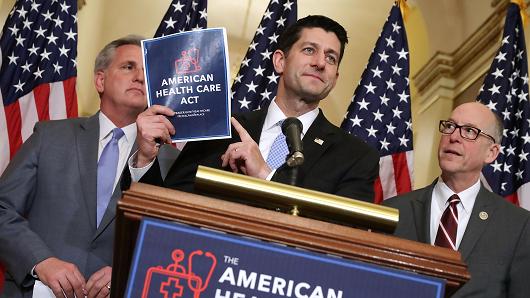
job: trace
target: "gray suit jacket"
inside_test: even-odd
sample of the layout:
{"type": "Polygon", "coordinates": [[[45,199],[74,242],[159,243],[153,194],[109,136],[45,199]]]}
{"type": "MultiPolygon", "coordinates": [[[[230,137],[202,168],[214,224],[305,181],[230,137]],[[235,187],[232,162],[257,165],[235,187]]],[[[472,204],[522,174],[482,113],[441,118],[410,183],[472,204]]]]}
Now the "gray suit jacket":
{"type": "Polygon", "coordinates": [[[121,193],[119,182],[100,225],[96,230],[97,165],[99,128],[98,114],[88,118],[80,118],[38,123],[32,136],[25,142],[0,179],[0,261],[6,265],[7,273],[5,297],[31,296],[34,279],[28,274],[34,265],[47,258],[53,256],[76,265],[87,279],[96,271],[112,263],[112,256],[114,233],[114,223],[116,203],[121,193]]]}
{"type": "MultiPolygon", "coordinates": [[[[471,275],[471,280],[462,287],[453,297],[530,297],[530,212],[516,206],[481,186],[474,205],[471,216],[458,249],[471,275]],[[489,216],[484,220],[479,217],[480,212],[486,212],[489,216]]],[[[430,243],[430,206],[434,184],[429,186],[385,201],[384,204],[399,209],[400,213],[400,219],[394,234],[399,237],[426,243],[430,243]]]]}

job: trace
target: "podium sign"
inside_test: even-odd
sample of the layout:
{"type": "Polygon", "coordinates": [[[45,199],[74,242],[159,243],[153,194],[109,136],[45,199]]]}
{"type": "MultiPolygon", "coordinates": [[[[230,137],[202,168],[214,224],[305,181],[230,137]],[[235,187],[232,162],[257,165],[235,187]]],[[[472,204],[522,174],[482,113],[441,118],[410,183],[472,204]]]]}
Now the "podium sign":
{"type": "Polygon", "coordinates": [[[182,224],[145,218],[141,222],[125,297],[193,297],[222,298],[297,297],[313,298],[322,297],[347,298],[354,297],[444,297],[445,280],[404,271],[312,252],[254,239],[198,228],[182,224]]]}

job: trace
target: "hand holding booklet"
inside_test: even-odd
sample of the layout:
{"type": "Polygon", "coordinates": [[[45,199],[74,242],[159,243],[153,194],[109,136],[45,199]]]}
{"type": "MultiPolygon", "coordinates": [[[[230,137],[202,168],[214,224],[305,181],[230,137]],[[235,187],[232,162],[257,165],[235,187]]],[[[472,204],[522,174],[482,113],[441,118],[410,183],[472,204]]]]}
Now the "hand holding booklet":
{"type": "Polygon", "coordinates": [[[178,33],[162,37],[142,41],[142,49],[146,81],[148,105],[163,105],[175,110],[175,116],[168,117],[175,128],[176,134],[172,136],[172,142],[178,142],[215,139],[231,137],[230,120],[231,115],[230,100],[228,58],[226,32],[224,28],[207,29],[178,33]]]}

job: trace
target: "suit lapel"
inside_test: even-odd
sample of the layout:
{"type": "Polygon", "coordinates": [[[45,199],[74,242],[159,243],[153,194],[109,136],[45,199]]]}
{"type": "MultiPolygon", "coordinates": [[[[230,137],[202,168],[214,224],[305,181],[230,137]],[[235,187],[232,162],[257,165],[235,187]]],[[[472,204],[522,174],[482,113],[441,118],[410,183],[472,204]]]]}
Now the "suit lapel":
{"type": "Polygon", "coordinates": [[[411,199],[412,214],[413,214],[417,235],[416,236],[418,241],[424,243],[430,243],[430,215],[432,192],[436,181],[432,184],[427,189],[420,197],[411,199]]]}
{"type": "Polygon", "coordinates": [[[309,173],[312,166],[319,160],[321,156],[327,149],[329,147],[336,142],[336,133],[334,130],[335,127],[326,119],[321,110],[320,109],[317,117],[309,128],[306,134],[303,138],[303,147],[305,160],[299,172],[302,173],[309,173]]]}
{"type": "Polygon", "coordinates": [[[461,242],[458,249],[462,255],[462,259],[465,261],[470,254],[479,238],[480,238],[494,215],[495,205],[493,204],[494,200],[491,201],[489,192],[481,184],[481,187],[474,204],[472,212],[468,223],[461,242]],[[487,212],[489,220],[484,220],[478,215],[482,212],[487,212]]]}
{"type": "Polygon", "coordinates": [[[98,149],[99,125],[98,112],[95,115],[87,119],[79,125],[79,130],[76,141],[76,146],[78,157],[78,161],[79,171],[81,179],[82,191],[80,195],[84,197],[87,212],[88,212],[90,222],[90,226],[95,230],[96,226],[97,182],[97,161],[98,149]]]}

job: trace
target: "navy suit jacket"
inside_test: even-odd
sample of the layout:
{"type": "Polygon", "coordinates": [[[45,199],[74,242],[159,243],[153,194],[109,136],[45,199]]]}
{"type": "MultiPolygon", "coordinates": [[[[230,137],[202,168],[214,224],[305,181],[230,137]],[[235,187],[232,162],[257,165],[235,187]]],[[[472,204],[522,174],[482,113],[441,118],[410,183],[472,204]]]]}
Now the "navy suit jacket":
{"type": "MultiPolygon", "coordinates": [[[[330,123],[321,111],[303,138],[303,144],[305,160],[299,170],[297,186],[356,199],[373,202],[374,196],[373,183],[378,175],[379,165],[379,157],[377,151],[358,138],[347,133],[330,123]]],[[[156,163],[140,181],[148,183],[162,185],[190,192],[192,191],[198,164],[221,169],[221,156],[225,151],[229,144],[241,141],[236,131],[232,129],[232,139],[192,142],[188,142],[170,170],[164,182],[161,181],[156,163]]],[[[237,119],[258,144],[267,112],[265,109],[237,115],[237,119]]],[[[288,184],[288,178],[285,172],[277,171],[271,180],[288,184]]]]}
{"type": "Polygon", "coordinates": [[[9,165],[0,179],[0,260],[6,265],[7,273],[4,297],[31,297],[34,279],[28,274],[35,264],[49,257],[54,257],[75,264],[87,279],[96,271],[105,266],[111,266],[113,249],[115,208],[117,200],[121,194],[120,182],[116,188],[100,224],[96,229],[97,178],[99,126],[98,113],[92,117],[43,122],[37,124],[34,132],[23,145],[9,165]]]}
{"type": "MultiPolygon", "coordinates": [[[[478,194],[467,226],[458,250],[461,254],[463,261],[467,264],[471,279],[460,289],[452,297],[530,297],[530,212],[516,206],[481,186],[478,194]],[[487,219],[482,218],[478,215],[482,212],[487,212],[487,219]]],[[[400,209],[399,222],[394,234],[399,237],[430,244],[430,208],[434,184],[427,187],[396,197],[384,201],[385,205],[400,209]]]]}

